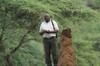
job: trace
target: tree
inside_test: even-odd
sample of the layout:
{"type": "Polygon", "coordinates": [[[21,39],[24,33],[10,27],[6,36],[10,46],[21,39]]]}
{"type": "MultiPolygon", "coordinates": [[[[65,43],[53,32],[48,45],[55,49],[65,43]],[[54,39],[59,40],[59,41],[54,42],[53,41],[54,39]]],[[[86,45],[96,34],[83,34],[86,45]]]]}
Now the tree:
{"type": "MultiPolygon", "coordinates": [[[[8,61],[9,66],[15,66],[10,57],[10,56],[16,52],[21,46],[22,44],[30,40],[37,40],[32,38],[33,39],[26,39],[25,41],[25,37],[30,33],[31,33],[32,30],[35,29],[36,25],[37,27],[38,22],[36,23],[34,23],[32,16],[32,15],[36,15],[31,12],[29,14],[29,10],[28,9],[24,9],[20,7],[25,7],[26,4],[24,2],[26,1],[22,1],[22,3],[20,0],[21,3],[19,3],[15,0],[10,1],[10,2],[6,0],[1,0],[3,1],[0,1],[1,6],[0,15],[1,15],[0,18],[0,30],[1,28],[0,37],[0,48],[4,54],[4,58],[5,56],[7,63],[8,61]],[[6,35],[10,30],[13,30],[9,33],[13,33],[17,35],[13,37],[17,37],[18,40],[20,36],[22,38],[18,41],[20,41],[18,45],[19,46],[14,47],[16,48],[12,50],[8,53],[6,50],[5,46],[3,45],[6,40],[12,38],[13,38],[11,34],[9,37],[5,37],[4,35],[6,35]],[[8,29],[9,31],[7,31],[8,29]],[[12,3],[13,2],[15,3],[12,3]]],[[[37,18],[39,16],[34,17],[36,16],[33,17],[37,18]]]]}

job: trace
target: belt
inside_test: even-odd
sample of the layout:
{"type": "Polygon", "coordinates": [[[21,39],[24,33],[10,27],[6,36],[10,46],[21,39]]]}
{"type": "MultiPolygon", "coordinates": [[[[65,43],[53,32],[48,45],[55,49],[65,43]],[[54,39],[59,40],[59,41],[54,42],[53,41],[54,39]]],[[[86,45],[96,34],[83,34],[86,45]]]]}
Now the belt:
{"type": "Polygon", "coordinates": [[[49,38],[45,37],[43,38],[46,39],[51,39],[55,37],[56,36],[53,36],[49,38]]]}

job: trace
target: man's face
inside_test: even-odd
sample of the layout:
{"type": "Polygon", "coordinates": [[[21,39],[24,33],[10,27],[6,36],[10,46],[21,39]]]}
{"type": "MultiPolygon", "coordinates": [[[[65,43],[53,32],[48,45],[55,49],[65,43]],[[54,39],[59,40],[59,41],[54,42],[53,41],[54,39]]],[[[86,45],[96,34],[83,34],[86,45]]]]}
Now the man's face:
{"type": "Polygon", "coordinates": [[[44,17],[45,21],[48,22],[49,22],[50,18],[50,17],[47,13],[44,17]]]}

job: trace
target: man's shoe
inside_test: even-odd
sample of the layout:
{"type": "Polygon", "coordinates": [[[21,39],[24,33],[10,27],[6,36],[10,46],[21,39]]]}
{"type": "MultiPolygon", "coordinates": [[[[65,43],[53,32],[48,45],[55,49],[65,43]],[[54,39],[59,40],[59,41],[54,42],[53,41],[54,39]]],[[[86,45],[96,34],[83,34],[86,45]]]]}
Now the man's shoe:
{"type": "Polygon", "coordinates": [[[57,66],[57,64],[53,65],[56,66],[57,66]]]}
{"type": "Polygon", "coordinates": [[[53,66],[51,65],[46,65],[49,66],[53,66]]]}
{"type": "Polygon", "coordinates": [[[53,66],[51,65],[46,65],[49,66],[53,66]]]}

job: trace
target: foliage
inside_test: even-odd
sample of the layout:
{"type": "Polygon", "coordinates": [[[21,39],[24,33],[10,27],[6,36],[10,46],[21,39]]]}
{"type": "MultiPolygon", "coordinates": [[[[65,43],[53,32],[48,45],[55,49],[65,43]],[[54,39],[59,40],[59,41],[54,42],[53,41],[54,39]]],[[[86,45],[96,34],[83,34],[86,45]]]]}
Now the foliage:
{"type": "MultiPolygon", "coordinates": [[[[58,34],[58,42],[60,45],[60,37],[62,30],[67,28],[71,28],[72,32],[73,43],[73,47],[76,54],[77,60],[79,66],[99,66],[100,56],[99,58],[100,51],[99,53],[100,48],[99,44],[100,44],[99,38],[100,34],[99,27],[100,23],[99,16],[100,18],[100,14],[98,11],[91,9],[88,7],[83,4],[85,4],[84,0],[9,0],[11,1],[5,0],[1,0],[0,3],[0,36],[2,33],[2,28],[5,28],[3,39],[3,44],[6,49],[7,53],[8,53],[12,50],[18,45],[21,40],[22,36],[26,34],[28,30],[32,32],[28,34],[24,40],[26,41],[28,39],[36,39],[36,41],[31,40],[31,41],[24,43],[16,53],[11,56],[11,57],[13,61],[16,66],[45,66],[44,55],[44,53],[42,43],[42,37],[40,37],[39,33],[39,29],[40,25],[44,20],[43,21],[43,17],[45,13],[49,13],[52,19],[56,21],[58,25],[60,30],[58,34]],[[34,29],[31,28],[35,25],[36,25],[34,29]],[[95,60],[97,61],[94,61],[95,60]]],[[[3,59],[0,59],[0,65],[2,66],[6,66],[8,65],[6,60],[3,57],[4,55],[3,54],[0,49],[0,56],[3,59]]],[[[97,3],[93,5],[98,6],[99,6],[98,2],[96,2],[97,0],[95,0],[95,3],[97,3]]],[[[60,48],[59,49],[60,51],[60,48]]]]}
{"type": "Polygon", "coordinates": [[[91,4],[95,7],[100,7],[100,0],[90,0],[91,4]]]}

